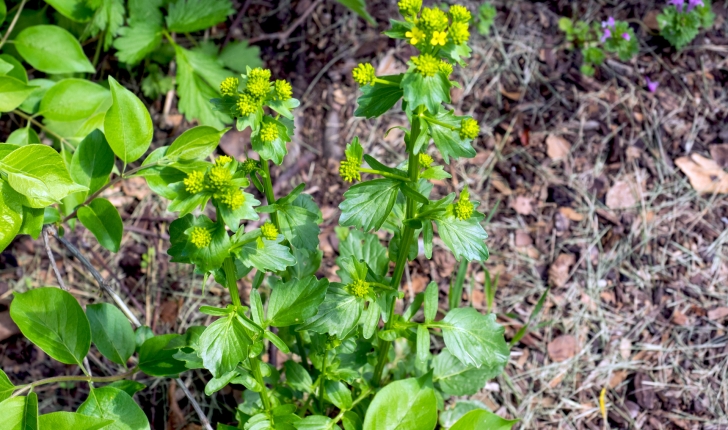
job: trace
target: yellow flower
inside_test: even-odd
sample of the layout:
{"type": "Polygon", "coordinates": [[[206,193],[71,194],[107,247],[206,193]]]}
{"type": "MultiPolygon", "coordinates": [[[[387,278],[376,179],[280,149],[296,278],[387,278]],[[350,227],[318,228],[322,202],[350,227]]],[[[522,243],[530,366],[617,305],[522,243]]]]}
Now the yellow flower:
{"type": "Polygon", "coordinates": [[[455,215],[458,219],[462,220],[466,220],[470,218],[474,211],[473,205],[470,201],[469,197],[469,193],[467,185],[460,194],[458,202],[454,204],[454,209],[455,215]]]}
{"type": "Polygon", "coordinates": [[[438,71],[443,72],[447,75],[445,76],[449,76],[452,74],[453,70],[453,66],[445,61],[446,60],[442,60],[438,65],[438,71]]]}
{"type": "Polygon", "coordinates": [[[208,174],[208,181],[212,190],[217,191],[223,191],[230,186],[232,179],[232,174],[228,168],[224,166],[213,166],[208,174]]]}
{"type": "Polygon", "coordinates": [[[235,210],[241,207],[245,201],[245,197],[243,193],[238,189],[230,189],[225,193],[221,196],[220,201],[222,203],[232,210],[235,210]]]}
{"type": "Polygon", "coordinates": [[[453,22],[450,28],[449,34],[451,39],[455,45],[460,45],[467,42],[469,39],[470,35],[467,23],[463,22],[453,22]]]}
{"type": "Polygon", "coordinates": [[[189,236],[190,242],[200,249],[208,247],[211,243],[212,239],[210,232],[206,229],[202,227],[194,227],[189,236]]]}
{"type": "Polygon", "coordinates": [[[369,84],[373,85],[376,75],[375,70],[369,62],[360,64],[352,70],[352,74],[353,78],[360,86],[369,85],[369,84]]]}
{"type": "Polygon", "coordinates": [[[419,12],[422,6],[422,0],[400,0],[398,3],[398,7],[400,12],[403,16],[408,17],[416,16],[419,12]]]}
{"type": "Polygon", "coordinates": [[[271,77],[271,70],[269,69],[264,69],[257,67],[259,68],[252,69],[249,75],[248,76],[249,79],[258,79],[262,80],[269,81],[271,77]]]}
{"type": "Polygon", "coordinates": [[[258,166],[258,164],[257,160],[252,159],[248,158],[243,162],[241,164],[241,169],[245,175],[251,174],[258,166]]]}
{"type": "Polygon", "coordinates": [[[459,136],[460,134],[461,139],[474,139],[478,136],[480,129],[477,121],[472,118],[466,118],[461,121],[461,126],[459,136]]]}
{"type": "Polygon", "coordinates": [[[278,236],[278,231],[274,224],[269,221],[268,221],[261,226],[261,232],[264,238],[270,240],[275,240],[278,236]]]}
{"type": "Polygon", "coordinates": [[[468,9],[461,5],[454,5],[450,7],[449,12],[451,17],[454,22],[458,22],[465,23],[469,22],[471,18],[471,14],[468,9]]]}
{"type": "Polygon", "coordinates": [[[260,99],[266,96],[270,88],[271,71],[268,69],[256,68],[251,71],[247,77],[246,91],[256,98],[260,99]]]}
{"type": "Polygon", "coordinates": [[[221,155],[223,156],[219,156],[215,161],[215,164],[219,166],[225,165],[233,161],[233,158],[229,156],[225,155],[221,155]]]}
{"type": "Polygon", "coordinates": [[[204,187],[204,173],[197,171],[193,171],[187,175],[187,176],[183,181],[186,191],[191,194],[195,194],[203,191],[204,187]]]}
{"type": "Polygon", "coordinates": [[[290,99],[292,95],[292,89],[291,84],[284,80],[276,80],[274,85],[274,89],[278,98],[283,101],[290,99]]]}
{"type": "Polygon", "coordinates": [[[443,31],[442,32],[436,31],[433,34],[431,41],[431,45],[436,46],[438,45],[443,46],[446,44],[447,34],[447,32],[443,31]]]}
{"type": "Polygon", "coordinates": [[[411,31],[405,32],[405,36],[411,40],[409,40],[412,45],[415,45],[421,41],[425,39],[426,35],[423,31],[416,27],[413,27],[411,31]]]}
{"type": "Polygon", "coordinates": [[[275,141],[279,137],[279,132],[278,128],[276,124],[272,122],[264,121],[261,127],[260,134],[261,139],[265,142],[268,143],[275,141]]]}
{"type": "Polygon", "coordinates": [[[258,105],[254,98],[247,94],[241,94],[238,99],[237,104],[237,113],[241,116],[247,116],[253,113],[258,109],[258,105]]]}
{"type": "Polygon", "coordinates": [[[418,156],[419,160],[419,163],[421,167],[428,168],[431,166],[434,161],[432,157],[428,154],[424,153],[420,153],[418,156]]]}
{"type": "Polygon", "coordinates": [[[421,54],[423,55],[411,57],[412,62],[415,64],[417,71],[426,77],[434,76],[439,70],[439,61],[433,56],[429,54],[421,54]]]}
{"type": "Polygon", "coordinates": [[[361,175],[359,171],[360,165],[359,161],[349,159],[341,161],[339,171],[340,176],[347,182],[361,181],[361,175]]]}
{"type": "Polygon", "coordinates": [[[239,84],[239,80],[234,77],[228,77],[223,80],[220,85],[220,91],[222,95],[229,96],[234,96],[237,92],[239,84]]]}
{"type": "Polygon", "coordinates": [[[360,279],[349,285],[350,290],[353,295],[359,298],[363,298],[368,295],[370,291],[370,287],[368,283],[360,279]]]}
{"type": "Polygon", "coordinates": [[[422,9],[421,18],[419,22],[424,30],[428,31],[445,31],[448,25],[448,18],[445,12],[436,7],[422,9]]]}

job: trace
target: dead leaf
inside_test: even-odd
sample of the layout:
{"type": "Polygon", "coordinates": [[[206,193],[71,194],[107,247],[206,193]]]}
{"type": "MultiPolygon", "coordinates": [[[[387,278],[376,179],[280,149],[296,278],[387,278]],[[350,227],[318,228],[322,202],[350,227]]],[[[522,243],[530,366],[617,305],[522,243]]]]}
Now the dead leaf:
{"type": "Polygon", "coordinates": [[[639,405],[646,409],[653,409],[655,406],[655,395],[653,386],[651,385],[652,379],[647,375],[639,372],[635,377],[634,381],[635,389],[635,396],[639,405]]]}
{"type": "Polygon", "coordinates": [[[178,302],[173,300],[167,300],[161,304],[160,309],[159,315],[161,320],[166,323],[173,326],[177,319],[178,315],[178,302]]]}
{"type": "Polygon", "coordinates": [[[140,177],[131,177],[121,182],[121,186],[123,191],[125,195],[134,197],[139,200],[143,200],[150,193],[150,189],[147,187],[145,178],[140,177]]]}
{"type": "Polygon", "coordinates": [[[638,202],[638,197],[633,192],[633,186],[628,180],[621,180],[615,182],[613,186],[608,191],[606,195],[606,205],[611,209],[627,209],[636,206],[638,202]]]}
{"type": "Polygon", "coordinates": [[[563,215],[567,218],[572,221],[579,222],[583,220],[584,216],[573,209],[574,208],[568,207],[561,207],[557,210],[563,215]]]}
{"type": "Polygon", "coordinates": [[[720,167],[724,168],[728,168],[728,144],[716,144],[709,147],[711,156],[720,167]]]}
{"type": "Polygon", "coordinates": [[[618,386],[625,380],[628,375],[628,373],[625,369],[620,371],[615,371],[612,375],[609,381],[609,388],[613,389],[614,388],[618,386]]]}
{"type": "Polygon", "coordinates": [[[513,200],[511,201],[510,206],[513,209],[520,215],[530,215],[533,211],[532,203],[532,199],[528,197],[524,196],[518,196],[513,200]]]}
{"type": "Polygon", "coordinates": [[[718,307],[718,308],[708,311],[707,315],[709,319],[713,321],[717,321],[725,319],[728,315],[728,307],[718,307]]]}
{"type": "Polygon", "coordinates": [[[566,283],[568,279],[571,266],[576,262],[576,257],[572,254],[564,253],[559,255],[549,268],[549,279],[552,284],[557,287],[563,287],[566,283]]]}
{"type": "Polygon", "coordinates": [[[577,347],[576,340],[572,335],[561,335],[552,340],[547,347],[549,357],[556,362],[562,362],[575,356],[577,347]]]}
{"type": "Polygon", "coordinates": [[[690,158],[686,157],[681,157],[675,160],[675,164],[685,173],[694,189],[700,193],[728,193],[728,174],[713,160],[702,156],[698,154],[691,154],[690,158]]]}
{"type": "Polygon", "coordinates": [[[660,30],[658,22],[657,17],[662,11],[654,9],[647,12],[642,22],[651,30],[656,31],[660,30]]]}
{"type": "Polygon", "coordinates": [[[412,289],[415,294],[423,292],[429,281],[429,278],[421,275],[414,275],[411,279],[412,289]]]}
{"type": "Polygon", "coordinates": [[[678,325],[685,326],[687,325],[689,321],[687,316],[683,313],[678,310],[674,310],[671,319],[673,323],[678,325]]]}
{"type": "Polygon", "coordinates": [[[526,231],[518,230],[515,235],[515,247],[524,247],[529,246],[533,244],[533,240],[530,234],[526,231]]]}
{"type": "Polygon", "coordinates": [[[567,140],[562,137],[551,134],[546,139],[547,150],[547,154],[552,160],[556,161],[565,158],[569,153],[571,148],[571,144],[567,140]]]}

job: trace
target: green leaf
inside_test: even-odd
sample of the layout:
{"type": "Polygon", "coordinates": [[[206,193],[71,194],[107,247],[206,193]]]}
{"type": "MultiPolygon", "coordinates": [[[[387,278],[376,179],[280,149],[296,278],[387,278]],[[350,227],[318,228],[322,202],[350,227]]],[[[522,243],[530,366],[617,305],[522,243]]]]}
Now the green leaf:
{"type": "Polygon", "coordinates": [[[211,396],[218,391],[222,389],[229,384],[232,380],[238,376],[238,373],[234,370],[222,375],[218,378],[213,378],[209,380],[205,387],[205,393],[207,396],[211,396]]]}
{"type": "Polygon", "coordinates": [[[403,91],[400,85],[403,75],[390,75],[378,77],[379,79],[394,83],[394,85],[383,84],[375,81],[374,85],[367,85],[360,87],[362,94],[357,100],[358,105],[354,115],[360,117],[371,118],[380,116],[392,108],[403,95],[403,91]]]}
{"type": "Polygon", "coordinates": [[[325,278],[317,280],[315,276],[311,276],[304,279],[294,279],[288,282],[275,284],[268,303],[267,324],[276,327],[283,327],[301,323],[307,319],[312,317],[317,313],[319,306],[324,300],[329,283],[325,278]]]}
{"type": "Polygon", "coordinates": [[[444,170],[444,166],[433,166],[426,169],[420,176],[420,178],[430,180],[439,180],[451,178],[451,175],[444,170]]]}
{"type": "Polygon", "coordinates": [[[351,391],[340,381],[325,380],[325,398],[339,409],[350,409],[352,405],[352,400],[351,391]]]}
{"type": "Polygon", "coordinates": [[[437,313],[439,301],[439,288],[436,282],[430,282],[425,291],[424,306],[424,311],[425,323],[429,323],[434,321],[437,313]]]}
{"type": "Polygon", "coordinates": [[[214,223],[204,215],[196,218],[189,214],[184,217],[176,220],[170,225],[170,239],[171,245],[167,253],[173,257],[172,262],[194,263],[200,271],[206,273],[214,270],[220,267],[229,254],[230,246],[230,239],[222,223],[214,223]],[[201,248],[190,242],[188,235],[194,227],[200,227],[208,230],[212,240],[208,246],[201,248]]]}
{"type": "Polygon", "coordinates": [[[88,191],[82,196],[85,201],[86,196],[94,193],[107,183],[114,166],[114,154],[109,145],[103,133],[97,129],[92,132],[82,140],[73,155],[69,168],[69,172],[73,181],[80,185],[87,187],[88,191]]]}
{"type": "Polygon", "coordinates": [[[445,344],[452,355],[456,357],[466,366],[483,367],[502,371],[509,358],[509,350],[503,335],[505,329],[495,321],[495,314],[483,315],[473,308],[459,308],[451,310],[439,324],[442,329],[445,344]]]}
{"type": "Polygon", "coordinates": [[[103,49],[108,50],[111,45],[114,38],[118,33],[124,22],[125,11],[124,4],[124,0],[101,0],[99,8],[94,16],[93,20],[90,27],[90,32],[91,36],[96,36],[100,34],[103,41],[103,49]]]}
{"type": "Polygon", "coordinates": [[[358,414],[352,411],[347,411],[342,418],[342,423],[345,430],[362,430],[363,424],[361,419],[358,414]]]}
{"type": "Polygon", "coordinates": [[[52,25],[37,25],[26,28],[17,35],[14,45],[19,53],[31,66],[40,71],[50,74],[75,73],[94,73],[95,69],[84,53],[82,47],[73,35],[63,28],[52,25]]]}
{"type": "Polygon", "coordinates": [[[200,345],[199,354],[203,361],[204,365],[216,378],[233,370],[243,361],[247,358],[249,348],[252,342],[236,311],[227,316],[219,319],[206,328],[200,339],[200,345]]]}
{"type": "Polygon", "coordinates": [[[0,76],[0,112],[8,112],[14,110],[19,106],[32,94],[36,87],[30,86],[19,80],[8,76],[0,76]]]}
{"type": "Polygon", "coordinates": [[[353,185],[344,195],[345,200],[339,206],[342,212],[340,219],[340,226],[353,226],[361,228],[365,231],[379,230],[394,206],[401,182],[393,179],[377,179],[353,185]]]}
{"type": "Polygon", "coordinates": [[[38,402],[36,393],[32,392],[26,397],[22,396],[9,398],[0,403],[0,411],[2,411],[2,428],[9,430],[38,430],[38,402]]]}
{"type": "Polygon", "coordinates": [[[136,345],[135,350],[138,352],[145,341],[155,336],[151,328],[147,326],[139,326],[135,331],[135,343],[136,345]]]}
{"type": "MultiPolygon", "coordinates": [[[[484,3],[478,8],[477,30],[479,34],[484,36],[488,34],[494,22],[497,12],[494,6],[489,3],[484,3]]],[[[567,18],[561,18],[558,23],[559,27],[562,31],[567,31],[567,29],[571,29],[572,25],[571,20],[567,18]]]]}
{"type": "Polygon", "coordinates": [[[142,22],[138,23],[134,23],[128,27],[123,27],[118,30],[119,36],[114,40],[113,45],[117,50],[117,55],[120,61],[132,65],[136,65],[155,50],[160,44],[162,40],[163,32],[160,27],[142,22]]]}
{"type": "Polygon", "coordinates": [[[70,294],[58,288],[45,287],[31,290],[25,293],[15,293],[10,309],[10,314],[13,320],[17,324],[24,336],[39,347],[50,356],[56,360],[66,364],[75,364],[82,366],[83,360],[90,348],[91,336],[89,322],[77,300],[70,294]]]}
{"type": "Polygon", "coordinates": [[[428,329],[423,325],[417,325],[417,331],[416,344],[417,360],[422,363],[426,363],[430,355],[430,334],[428,329]]]}
{"type": "MultiPolygon", "coordinates": [[[[5,63],[13,67],[2,74],[16,79],[24,83],[29,84],[26,70],[22,63],[13,56],[9,54],[0,54],[0,59],[5,63]]],[[[43,79],[35,79],[29,83],[32,85],[39,85],[34,82],[41,81],[48,81],[43,79]]]]}
{"type": "Polygon", "coordinates": [[[477,154],[470,144],[472,139],[462,139],[459,134],[459,130],[462,120],[467,117],[461,117],[455,116],[453,111],[447,111],[442,109],[434,118],[437,123],[428,121],[429,127],[429,133],[432,137],[445,162],[449,164],[449,160],[451,156],[457,159],[461,157],[471,158],[477,154]]]}
{"type": "Polygon", "coordinates": [[[347,230],[347,234],[345,238],[340,237],[339,250],[340,256],[337,260],[337,264],[342,265],[338,260],[353,257],[357,260],[362,260],[379,276],[386,276],[389,266],[389,258],[387,254],[387,248],[382,245],[377,235],[363,232],[357,229],[347,230]]]}
{"type": "Polygon", "coordinates": [[[280,121],[268,116],[264,116],[260,127],[254,131],[251,137],[251,144],[254,150],[259,153],[262,160],[272,160],[275,164],[280,165],[288,151],[287,150],[286,144],[291,141],[286,125],[280,121]],[[263,141],[259,134],[264,123],[272,123],[278,128],[278,136],[271,142],[263,141]]]}
{"type": "Polygon", "coordinates": [[[214,111],[210,100],[219,96],[218,86],[224,77],[229,76],[214,60],[198,53],[175,46],[177,65],[176,81],[179,98],[178,109],[190,121],[197,119],[202,125],[206,125],[221,129],[228,123],[232,122],[230,116],[220,111],[214,111]],[[226,74],[214,83],[207,82],[204,76],[219,75],[221,73],[226,74]]]}
{"type": "Polygon", "coordinates": [[[86,314],[89,320],[91,327],[92,341],[103,355],[113,362],[124,366],[135,350],[135,339],[134,332],[130,323],[124,315],[116,306],[106,303],[100,303],[86,306],[86,314]]]}
{"type": "Polygon", "coordinates": [[[18,234],[26,234],[31,236],[35,241],[40,235],[44,222],[44,217],[45,209],[39,208],[30,208],[23,206],[23,222],[19,231],[18,234]]]}
{"type": "Polygon", "coordinates": [[[378,392],[375,396],[366,413],[363,430],[433,430],[437,424],[437,402],[434,390],[425,378],[410,378],[391,383],[378,392]]]}
{"type": "Polygon", "coordinates": [[[231,0],[179,0],[170,4],[166,20],[167,26],[169,31],[174,32],[188,33],[206,29],[214,26],[225,20],[233,11],[231,0]]]}
{"type": "Polygon", "coordinates": [[[47,90],[41,101],[38,114],[55,121],[74,121],[84,119],[94,114],[101,105],[106,104],[111,96],[109,90],[97,84],[84,79],[78,79],[72,78],[61,80],[47,90]]]}
{"type": "Polygon", "coordinates": [[[241,261],[248,267],[254,267],[259,270],[264,271],[281,271],[286,269],[286,267],[297,264],[290,252],[290,248],[279,243],[284,239],[281,234],[276,241],[272,241],[261,238],[244,246],[238,251],[241,261]]]}
{"type": "Polygon", "coordinates": [[[16,192],[4,181],[0,180],[0,215],[3,225],[0,229],[0,251],[4,250],[13,240],[20,230],[23,223],[23,207],[20,202],[21,196],[16,192]]]}
{"type": "Polygon", "coordinates": [[[433,359],[434,376],[434,380],[440,384],[440,389],[445,393],[458,396],[473,395],[484,387],[487,381],[501,373],[502,367],[497,366],[492,368],[485,366],[478,368],[464,365],[460,360],[455,357],[445,348],[433,359]]]}
{"type": "Polygon", "coordinates": [[[257,45],[249,46],[247,41],[233,41],[225,46],[219,56],[219,60],[229,69],[237,72],[243,74],[247,72],[247,68],[253,69],[264,66],[260,58],[260,49],[257,45]]]}
{"type": "Polygon", "coordinates": [[[32,207],[42,208],[60,200],[72,193],[86,190],[86,188],[74,183],[66,169],[64,161],[58,153],[50,147],[39,144],[34,144],[18,148],[0,160],[0,171],[7,172],[7,181],[14,190],[28,198],[22,204],[32,207]]]}
{"type": "Polygon", "coordinates": [[[136,404],[130,395],[123,391],[113,387],[106,386],[92,389],[87,399],[79,407],[77,412],[82,415],[114,421],[103,430],[150,430],[150,426],[146,416],[139,406],[136,404]]]}
{"type": "Polygon", "coordinates": [[[294,247],[305,249],[311,251],[316,250],[319,244],[319,237],[320,229],[317,224],[318,218],[318,213],[309,211],[307,208],[301,205],[298,198],[290,203],[276,205],[279,223],[282,233],[294,247]]]}
{"type": "Polygon", "coordinates": [[[357,326],[363,309],[364,301],[350,294],[342,288],[342,284],[331,284],[317,314],[307,320],[299,330],[310,330],[319,333],[327,333],[342,339],[357,326]]]}
{"type": "Polygon", "coordinates": [[[7,8],[5,2],[5,0],[0,0],[0,24],[2,24],[4,22],[7,15],[7,8]]]}
{"type": "Polygon", "coordinates": [[[78,219],[88,230],[92,232],[102,246],[107,249],[113,252],[118,252],[120,248],[120,244],[123,233],[123,222],[116,208],[107,200],[103,198],[96,198],[86,206],[80,207],[77,213],[78,219]]]}
{"type": "Polygon", "coordinates": [[[207,126],[199,126],[187,130],[178,137],[174,141],[165,154],[165,158],[175,161],[178,160],[192,160],[203,159],[210,155],[215,149],[219,143],[221,138],[230,128],[225,128],[220,130],[207,126]]]}
{"type": "Polygon", "coordinates": [[[104,131],[110,146],[117,156],[126,163],[130,163],[140,158],[149,147],[153,137],[154,130],[152,121],[148,111],[143,102],[130,91],[119,84],[113,77],[109,77],[109,81],[113,102],[104,119],[104,131]]]}
{"type": "Polygon", "coordinates": [[[403,89],[403,95],[404,99],[407,103],[407,108],[413,111],[418,107],[423,105],[427,108],[429,112],[439,112],[442,102],[450,103],[450,89],[452,85],[448,79],[444,72],[439,72],[433,76],[425,77],[421,73],[411,70],[406,73],[402,79],[401,85],[403,89]]]}
{"type": "Polygon", "coordinates": [[[450,430],[478,430],[482,429],[495,430],[510,430],[519,420],[506,420],[491,412],[486,410],[479,409],[468,412],[451,427],[450,430]]]}
{"type": "Polygon", "coordinates": [[[294,119],[293,115],[292,110],[300,106],[300,101],[294,98],[290,98],[284,101],[278,100],[271,100],[266,102],[269,107],[274,111],[286,118],[292,121],[294,119]]]}
{"type": "Polygon", "coordinates": [[[37,144],[41,143],[38,135],[33,129],[28,127],[15,130],[8,137],[6,143],[10,144],[14,144],[20,146],[24,146],[30,144],[37,144]]]}
{"type": "MultiPolygon", "coordinates": [[[[177,193],[171,185],[177,183],[182,182],[188,174],[172,166],[160,165],[146,168],[138,174],[145,178],[150,189],[161,196],[169,200],[175,200],[177,197],[177,193]]],[[[163,146],[152,151],[147,157],[141,165],[144,166],[159,162],[165,157],[168,146],[163,146]]]]}
{"type": "Polygon", "coordinates": [[[139,361],[138,366],[143,372],[151,376],[168,376],[177,375],[187,370],[184,362],[178,360],[173,357],[177,351],[174,349],[166,349],[168,343],[180,335],[172,334],[166,335],[154,336],[144,341],[139,351],[139,361]]]}
{"type": "Polygon", "coordinates": [[[113,420],[96,417],[90,417],[78,413],[66,412],[55,412],[39,416],[38,422],[40,429],[72,430],[97,430],[105,428],[114,422],[113,420]]]}
{"type": "Polygon", "coordinates": [[[284,363],[287,384],[296,390],[311,394],[313,390],[313,382],[310,375],[302,365],[291,360],[289,360],[284,363]]]}
{"type": "Polygon", "coordinates": [[[45,0],[49,4],[62,15],[71,20],[77,22],[86,22],[90,21],[94,14],[95,9],[94,6],[94,2],[90,2],[86,0],[45,0]]]}
{"type": "Polygon", "coordinates": [[[253,195],[243,192],[244,201],[241,206],[234,210],[231,209],[227,206],[218,204],[218,213],[232,232],[237,232],[240,226],[240,220],[258,220],[259,217],[255,209],[260,203],[253,195]]]}
{"type": "Polygon", "coordinates": [[[478,218],[472,217],[466,220],[461,220],[449,211],[446,215],[435,220],[437,224],[439,236],[454,255],[459,262],[462,257],[469,261],[486,261],[489,257],[489,252],[485,242],[488,236],[482,227],[478,218]]]}
{"type": "Polygon", "coordinates": [[[319,250],[313,251],[308,251],[308,250],[296,248],[292,250],[296,264],[288,267],[287,271],[292,278],[302,279],[315,274],[318,270],[320,268],[323,255],[323,251],[319,250]]]}
{"type": "Polygon", "coordinates": [[[367,12],[366,8],[366,4],[365,0],[336,0],[340,3],[350,9],[362,18],[364,19],[372,25],[376,25],[376,22],[372,16],[367,12]]]}
{"type": "Polygon", "coordinates": [[[131,396],[140,391],[146,388],[146,385],[136,381],[128,380],[119,380],[121,381],[116,381],[107,385],[107,386],[119,389],[125,392],[131,396]]]}
{"type": "Polygon", "coordinates": [[[15,390],[16,388],[9,379],[5,373],[5,372],[0,369],[0,402],[1,402],[9,398],[15,390]]]}
{"type": "Polygon", "coordinates": [[[467,413],[473,410],[482,409],[487,410],[487,407],[482,402],[475,400],[464,400],[456,402],[453,408],[447,409],[441,412],[439,419],[440,425],[444,428],[450,428],[458,420],[467,413]]]}
{"type": "Polygon", "coordinates": [[[163,16],[160,7],[165,4],[165,0],[128,0],[129,20],[132,25],[140,23],[144,23],[161,27],[163,23],[163,16]]]}

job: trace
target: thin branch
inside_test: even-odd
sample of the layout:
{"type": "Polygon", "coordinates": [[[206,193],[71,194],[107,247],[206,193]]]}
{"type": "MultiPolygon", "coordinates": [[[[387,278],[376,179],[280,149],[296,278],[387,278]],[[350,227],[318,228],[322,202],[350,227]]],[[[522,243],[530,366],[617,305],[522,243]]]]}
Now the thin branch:
{"type": "Polygon", "coordinates": [[[42,230],[42,235],[45,248],[50,261],[51,266],[54,272],[60,287],[62,290],[69,291],[68,287],[65,284],[57,266],[56,262],[49,244],[47,226],[44,226],[42,230]]]}
{"type": "Polygon", "coordinates": [[[124,301],[112,290],[102,276],[82,253],[72,244],[64,238],[59,236],[56,231],[52,226],[48,226],[48,233],[53,236],[67,248],[82,264],[91,274],[97,282],[99,286],[104,292],[110,296],[115,303],[136,328],[142,325],[136,316],[131,311],[124,301]]]}
{"type": "Polygon", "coordinates": [[[321,2],[323,0],[315,0],[307,10],[284,31],[266,34],[248,40],[248,43],[251,44],[266,40],[272,40],[279,39],[278,48],[280,48],[287,40],[293,31],[302,24],[321,2]]]}
{"type": "Polygon", "coordinates": [[[179,378],[174,379],[181,388],[185,394],[192,405],[194,409],[198,415],[201,423],[203,427],[207,430],[213,430],[212,426],[204,413],[201,407],[187,387],[184,382],[179,378]]]}
{"type": "Polygon", "coordinates": [[[20,5],[18,10],[15,15],[6,32],[4,36],[0,42],[0,49],[5,44],[10,34],[14,28],[24,7],[27,2],[27,0],[23,0],[20,5]]]}
{"type": "Polygon", "coordinates": [[[252,0],[246,0],[239,11],[239,12],[235,19],[232,23],[229,28],[226,36],[220,48],[221,50],[225,48],[229,42],[233,34],[233,29],[238,26],[246,12],[252,0]]]}

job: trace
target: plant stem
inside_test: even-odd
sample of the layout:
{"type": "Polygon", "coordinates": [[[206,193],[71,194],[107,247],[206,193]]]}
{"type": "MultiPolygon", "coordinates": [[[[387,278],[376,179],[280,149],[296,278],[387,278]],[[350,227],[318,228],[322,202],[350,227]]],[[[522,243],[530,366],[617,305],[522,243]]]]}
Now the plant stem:
{"type": "Polygon", "coordinates": [[[268,396],[268,391],[260,369],[260,360],[256,357],[249,359],[253,373],[254,377],[261,387],[261,391],[260,396],[266,411],[271,411],[271,405],[270,400],[268,396]]]}
{"type": "Polygon", "coordinates": [[[17,387],[15,396],[41,385],[63,382],[72,382],[83,381],[91,383],[96,382],[100,383],[113,382],[125,379],[130,376],[131,376],[140,371],[139,367],[137,366],[124,373],[116,375],[103,377],[93,377],[84,375],[78,376],[58,376],[39,380],[29,384],[17,387]]]}
{"type": "MultiPolygon", "coordinates": [[[[414,230],[405,224],[401,232],[399,249],[395,267],[390,286],[396,291],[398,290],[407,264],[407,259],[411,242],[414,235],[414,230]]],[[[392,341],[381,341],[378,357],[378,361],[374,372],[372,382],[376,385],[380,385],[383,371],[392,341]]],[[[418,155],[413,153],[410,147],[409,149],[408,172],[409,178],[411,182],[416,183],[419,178],[419,174],[420,168],[418,155]]],[[[406,196],[405,219],[410,219],[416,216],[415,211],[415,201],[411,198],[406,196]]],[[[393,296],[388,314],[388,318],[385,326],[385,330],[391,329],[393,322],[396,299],[393,296]]],[[[420,133],[419,122],[415,122],[412,127],[411,132],[410,142],[416,142],[420,133]]],[[[422,114],[422,107],[419,107],[417,113],[422,114]]]]}
{"type": "Polygon", "coordinates": [[[328,354],[328,350],[326,350],[323,357],[322,361],[322,365],[321,374],[319,377],[319,397],[318,401],[319,405],[319,412],[324,415],[324,408],[323,410],[324,405],[325,389],[325,376],[327,361],[328,354]]]}
{"type": "Polygon", "coordinates": [[[23,112],[16,108],[12,113],[17,115],[25,119],[46,133],[51,135],[58,139],[62,143],[74,150],[76,148],[72,145],[64,138],[62,136],[51,130],[43,124],[36,120],[34,117],[23,112]]]}
{"type": "Polygon", "coordinates": [[[371,393],[372,389],[373,388],[369,387],[364,390],[361,393],[352,403],[351,407],[347,409],[342,409],[337,416],[333,418],[334,424],[338,423],[343,417],[346,412],[354,409],[354,407],[364,399],[371,393]]]}
{"type": "Polygon", "coordinates": [[[369,173],[379,175],[386,178],[395,179],[405,181],[410,181],[410,179],[409,178],[397,175],[382,171],[366,168],[359,168],[360,173],[369,173]]]}
{"type": "Polygon", "coordinates": [[[22,0],[16,13],[5,34],[0,42],[0,48],[2,48],[6,42],[9,36],[17,22],[20,16],[25,4],[27,3],[27,0],[22,0]]]}
{"type": "Polygon", "coordinates": [[[228,288],[231,296],[231,300],[234,306],[241,306],[241,302],[238,289],[236,275],[235,265],[232,257],[228,256],[224,261],[223,265],[223,269],[225,274],[226,282],[228,288]]]}
{"type": "Polygon", "coordinates": [[[310,369],[306,352],[302,335],[299,331],[295,332],[297,346],[299,355],[301,360],[301,363],[308,372],[310,369]]]}
{"type": "MultiPolygon", "coordinates": [[[[274,194],[270,171],[269,162],[268,160],[261,160],[261,164],[264,174],[263,181],[264,193],[268,205],[274,204],[276,200],[274,194]]],[[[280,227],[277,214],[276,212],[271,212],[270,215],[271,221],[280,233],[280,227]]]]}

